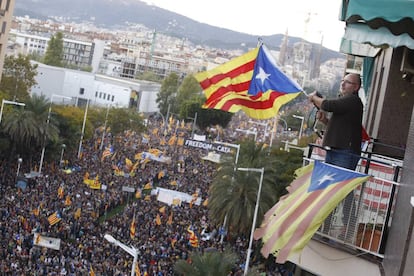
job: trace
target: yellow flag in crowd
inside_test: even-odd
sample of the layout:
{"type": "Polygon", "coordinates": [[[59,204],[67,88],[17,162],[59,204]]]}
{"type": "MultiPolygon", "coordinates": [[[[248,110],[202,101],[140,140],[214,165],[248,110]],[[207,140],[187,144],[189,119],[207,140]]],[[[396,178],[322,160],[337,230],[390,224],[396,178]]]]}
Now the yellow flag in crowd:
{"type": "Polygon", "coordinates": [[[157,214],[156,219],[156,223],[157,225],[161,225],[161,218],[159,214],[157,214]]]}
{"type": "Polygon", "coordinates": [[[169,144],[170,146],[175,144],[177,139],[178,138],[174,135],[172,136],[171,137],[168,142],[168,146],[169,144]]]}
{"type": "Polygon", "coordinates": [[[58,196],[61,200],[63,198],[64,194],[64,190],[62,186],[61,185],[58,189],[58,196]]]}
{"type": "Polygon", "coordinates": [[[208,206],[208,198],[206,198],[203,203],[202,205],[205,207],[208,206]]]}
{"type": "Polygon", "coordinates": [[[74,214],[74,217],[76,220],[80,218],[81,214],[81,208],[77,208],[77,209],[74,214]]]}
{"type": "Polygon", "coordinates": [[[136,199],[140,199],[142,195],[141,189],[137,189],[135,193],[135,197],[136,199]]]}
{"type": "Polygon", "coordinates": [[[125,162],[127,170],[129,170],[130,171],[133,165],[132,161],[128,158],[125,158],[125,162]]]}
{"type": "Polygon", "coordinates": [[[95,276],[95,273],[91,264],[90,263],[90,267],[89,276],[95,276]]]}
{"type": "Polygon", "coordinates": [[[136,262],[135,269],[135,275],[137,276],[141,276],[141,274],[139,264],[140,263],[136,262]]]}
{"type": "Polygon", "coordinates": [[[165,206],[161,206],[163,207],[159,208],[159,212],[163,214],[165,214],[166,208],[165,206]]]}
{"type": "Polygon", "coordinates": [[[135,218],[134,216],[130,226],[130,238],[133,239],[135,238],[136,228],[135,218]]]}
{"type": "Polygon", "coordinates": [[[158,179],[160,179],[164,177],[165,175],[165,173],[162,169],[158,174],[158,179]]]}
{"type": "Polygon", "coordinates": [[[177,141],[177,145],[179,146],[183,146],[184,144],[184,138],[180,137],[179,137],[177,141]]]}
{"type": "Polygon", "coordinates": [[[70,206],[72,204],[71,199],[69,195],[67,195],[65,199],[65,204],[64,202],[65,206],[70,206]]]}
{"type": "Polygon", "coordinates": [[[38,216],[40,215],[40,206],[32,210],[33,215],[38,216]]]}
{"type": "Polygon", "coordinates": [[[172,210],[169,216],[167,221],[167,225],[171,225],[173,221],[173,213],[172,210]]]}

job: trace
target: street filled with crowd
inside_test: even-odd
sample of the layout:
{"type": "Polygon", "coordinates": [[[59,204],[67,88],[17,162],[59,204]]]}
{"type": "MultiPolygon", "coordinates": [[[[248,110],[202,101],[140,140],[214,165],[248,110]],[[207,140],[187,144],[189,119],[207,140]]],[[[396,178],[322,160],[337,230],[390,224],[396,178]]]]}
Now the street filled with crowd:
{"type": "MultiPolygon", "coordinates": [[[[221,250],[229,245],[240,257],[231,274],[236,275],[242,274],[249,237],[235,237],[222,239],[219,227],[210,225],[207,206],[209,188],[218,164],[201,158],[208,154],[207,150],[194,147],[185,147],[184,141],[191,138],[191,124],[177,121],[164,124],[162,120],[148,121],[148,130],[143,135],[128,131],[112,137],[109,129],[102,142],[99,130],[90,140],[84,142],[80,158],[74,153],[66,151],[62,162],[45,162],[41,175],[27,179],[27,187],[16,187],[16,167],[4,160],[0,168],[1,179],[0,224],[0,275],[130,275],[133,258],[121,248],[107,241],[103,235],[109,234],[118,240],[138,250],[137,274],[162,276],[173,275],[174,264],[179,260],[189,260],[192,251],[221,250]],[[168,204],[157,199],[157,187],[167,191],[184,193],[190,196],[191,201],[179,200],[168,204]]],[[[226,139],[230,142],[238,138],[231,133],[215,130],[215,138],[226,139]]],[[[22,162],[21,175],[36,169],[28,167],[22,162]]]]}

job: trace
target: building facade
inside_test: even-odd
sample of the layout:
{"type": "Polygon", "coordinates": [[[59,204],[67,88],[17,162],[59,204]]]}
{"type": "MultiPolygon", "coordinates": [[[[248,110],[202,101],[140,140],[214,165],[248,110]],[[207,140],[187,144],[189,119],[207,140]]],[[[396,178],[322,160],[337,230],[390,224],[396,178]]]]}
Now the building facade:
{"type": "Polygon", "coordinates": [[[8,43],[8,39],[11,26],[11,23],[13,15],[15,0],[4,0],[0,1],[0,35],[0,82],[1,80],[2,73],[3,71],[4,59],[8,43]]]}

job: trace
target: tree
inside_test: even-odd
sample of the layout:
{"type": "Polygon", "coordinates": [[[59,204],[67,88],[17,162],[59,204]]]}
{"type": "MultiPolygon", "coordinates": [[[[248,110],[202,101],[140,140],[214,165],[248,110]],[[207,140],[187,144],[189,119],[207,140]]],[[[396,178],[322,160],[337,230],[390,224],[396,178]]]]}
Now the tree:
{"type": "Polygon", "coordinates": [[[112,134],[116,135],[126,130],[131,130],[136,132],[141,133],[145,128],[143,121],[143,118],[140,113],[136,112],[132,112],[131,109],[125,108],[115,108],[110,111],[108,118],[108,122],[107,127],[110,127],[112,134]]]}
{"type": "MultiPolygon", "coordinates": [[[[251,230],[260,178],[260,173],[254,172],[244,172],[235,170],[234,156],[224,156],[221,164],[216,174],[210,187],[208,208],[209,208],[210,219],[218,225],[221,225],[226,217],[227,221],[228,231],[232,234],[244,234],[248,236],[251,230]]],[[[262,144],[256,145],[253,140],[245,140],[240,143],[240,152],[237,167],[254,168],[264,168],[264,175],[257,219],[257,223],[254,227],[260,224],[263,218],[264,213],[271,208],[285,191],[285,187],[289,184],[292,178],[281,181],[284,170],[288,169],[286,163],[287,158],[280,158],[281,151],[269,152],[269,149],[262,144]]],[[[293,176],[293,168],[297,168],[301,166],[300,162],[295,161],[289,168],[289,172],[293,176]]]]}
{"type": "Polygon", "coordinates": [[[6,114],[3,121],[2,119],[3,131],[12,143],[11,152],[10,156],[13,156],[15,152],[29,157],[30,161],[34,153],[39,152],[41,147],[45,146],[49,143],[55,143],[59,138],[59,130],[57,122],[54,116],[50,116],[49,124],[47,120],[50,105],[44,96],[37,96],[35,95],[25,102],[25,107],[13,109],[12,112],[6,114]]]}
{"type": "Polygon", "coordinates": [[[12,56],[5,56],[4,67],[2,78],[0,85],[0,91],[2,91],[8,96],[4,97],[11,100],[20,101],[24,101],[30,97],[29,91],[32,86],[36,84],[35,76],[37,75],[37,64],[31,65],[29,57],[20,54],[16,57],[12,56]]]}
{"type": "Polygon", "coordinates": [[[163,82],[160,89],[159,93],[157,95],[156,103],[157,103],[161,113],[165,116],[166,116],[168,111],[168,107],[170,106],[170,112],[174,113],[178,113],[178,108],[176,105],[176,100],[177,92],[179,85],[179,76],[175,73],[171,73],[163,82]]]}
{"type": "Polygon", "coordinates": [[[45,55],[44,59],[44,63],[48,65],[60,67],[64,67],[62,62],[63,58],[63,32],[59,32],[55,34],[57,35],[51,37],[48,43],[48,46],[45,55]]]}
{"type": "Polygon", "coordinates": [[[178,89],[177,98],[177,104],[180,105],[188,101],[192,102],[196,100],[196,101],[201,97],[203,97],[201,89],[198,82],[197,81],[192,75],[187,75],[183,80],[181,84],[178,89]]]}
{"type": "Polygon", "coordinates": [[[197,114],[197,119],[196,123],[199,128],[204,130],[208,127],[218,125],[225,128],[231,120],[233,114],[225,111],[213,109],[206,109],[202,108],[202,106],[206,100],[204,95],[199,84],[193,75],[187,75],[184,79],[182,83],[179,88],[177,98],[177,104],[179,107],[179,111],[180,117],[185,119],[189,117],[193,119],[196,112],[197,114]]]}
{"type": "Polygon", "coordinates": [[[235,266],[238,256],[228,248],[223,251],[225,252],[212,251],[206,252],[203,254],[196,252],[190,254],[191,264],[185,260],[180,260],[176,262],[174,266],[174,270],[178,275],[205,276],[225,276],[230,275],[230,273],[235,266]]]}

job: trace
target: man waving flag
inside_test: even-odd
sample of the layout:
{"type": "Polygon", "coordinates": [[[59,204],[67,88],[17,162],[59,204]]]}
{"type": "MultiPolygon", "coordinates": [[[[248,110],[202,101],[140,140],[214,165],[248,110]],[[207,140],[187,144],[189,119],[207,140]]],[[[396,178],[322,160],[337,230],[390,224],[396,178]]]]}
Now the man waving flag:
{"type": "Polygon", "coordinates": [[[354,189],[369,178],[370,176],[325,163],[314,161],[316,162],[296,170],[297,177],[288,188],[289,192],[285,197],[280,199],[279,202],[266,213],[261,227],[255,230],[254,239],[261,239],[264,243],[261,251],[262,255],[267,258],[269,254],[273,254],[276,258],[276,263],[284,263],[292,254],[301,252],[313,235],[336,206],[354,189]]]}
{"type": "Polygon", "coordinates": [[[249,117],[256,119],[267,119],[275,116],[282,105],[292,100],[299,95],[302,89],[298,84],[287,76],[278,68],[274,59],[270,52],[263,44],[249,52],[211,70],[199,73],[195,75],[196,80],[200,83],[207,99],[202,108],[218,109],[234,113],[242,109],[249,117]]]}

